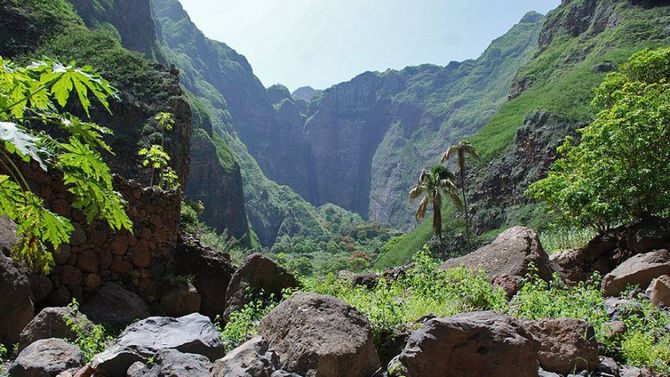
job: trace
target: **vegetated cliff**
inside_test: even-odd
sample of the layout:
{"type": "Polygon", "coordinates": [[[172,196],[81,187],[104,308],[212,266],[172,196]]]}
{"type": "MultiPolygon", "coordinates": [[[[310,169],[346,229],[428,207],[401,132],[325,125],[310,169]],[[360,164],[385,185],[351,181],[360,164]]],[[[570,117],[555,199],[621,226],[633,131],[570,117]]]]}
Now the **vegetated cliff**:
{"type": "MultiPolygon", "coordinates": [[[[148,183],[149,172],[142,168],[137,152],[141,147],[154,143],[160,143],[160,132],[153,118],[158,112],[166,111],[174,114],[176,123],[172,132],[165,136],[165,148],[173,158],[171,164],[180,177],[181,183],[185,184],[190,161],[191,111],[180,88],[177,73],[146,60],[140,54],[128,50],[123,47],[119,38],[120,32],[110,23],[89,28],[78,15],[73,5],[63,0],[58,0],[47,2],[33,0],[23,1],[12,0],[0,3],[0,13],[8,17],[0,19],[5,32],[0,43],[0,55],[25,60],[47,56],[66,62],[76,60],[79,65],[90,64],[119,90],[119,99],[110,103],[112,114],[99,107],[94,107],[91,115],[93,120],[112,129],[115,133],[107,140],[116,154],[106,156],[114,172],[148,183]],[[20,26],[13,30],[12,25],[20,26]]],[[[145,13],[146,18],[138,18],[142,14],[133,14],[133,22],[152,23],[152,19],[145,13]]],[[[129,24],[130,20],[122,21],[123,15],[111,17],[120,24],[129,24]]],[[[142,1],[130,2],[138,7],[142,1]]]]}
{"type": "MultiPolygon", "coordinates": [[[[307,198],[314,195],[308,191],[314,186],[308,182],[313,176],[306,167],[314,163],[302,129],[307,103],[287,96],[288,90],[279,86],[266,90],[255,76],[246,59],[224,44],[206,38],[191,21],[177,0],[151,0],[161,42],[161,53],[169,63],[179,68],[183,84],[197,101],[194,111],[199,117],[208,119],[206,128],[211,130],[211,138],[219,156],[230,152],[240,167],[244,189],[245,202],[247,215],[260,244],[270,247],[280,236],[318,238],[329,234],[327,222],[319,211],[290,188],[280,184],[289,184],[307,198]],[[283,179],[272,172],[282,172],[283,179]]],[[[197,198],[214,211],[221,209],[225,201],[217,193],[201,190],[194,182],[187,192],[200,192],[197,198]]],[[[234,174],[208,178],[223,181],[234,179],[234,174]]],[[[209,218],[208,225],[219,228],[221,219],[209,218]]],[[[202,160],[202,156],[194,155],[194,159],[202,160]]],[[[230,170],[214,169],[222,172],[230,170]]]]}
{"type": "Polygon", "coordinates": [[[543,177],[556,156],[555,149],[566,136],[577,128],[588,124],[594,116],[590,103],[593,95],[592,89],[597,86],[608,72],[614,70],[634,52],[644,48],[666,46],[670,41],[670,2],[660,1],[653,4],[624,0],[604,2],[589,0],[585,1],[565,1],[555,10],[550,13],[539,37],[539,49],[531,61],[520,69],[510,90],[510,98],[475,138],[475,144],[483,152],[484,161],[474,178],[476,182],[472,191],[476,230],[482,232],[510,225],[529,224],[540,227],[547,222],[545,210],[523,196],[529,184],[543,177]]]}

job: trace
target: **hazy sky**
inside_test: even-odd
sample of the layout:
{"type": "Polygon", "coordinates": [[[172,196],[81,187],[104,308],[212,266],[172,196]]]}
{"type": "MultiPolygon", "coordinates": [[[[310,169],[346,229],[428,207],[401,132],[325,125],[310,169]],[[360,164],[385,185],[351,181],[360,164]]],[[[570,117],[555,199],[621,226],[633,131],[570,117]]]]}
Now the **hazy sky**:
{"type": "Polygon", "coordinates": [[[503,34],[529,10],[545,13],[559,5],[560,0],[480,0],[474,1],[452,0],[181,0],[194,22],[209,37],[226,43],[248,58],[256,74],[266,87],[279,82],[293,90],[304,85],[323,88],[348,80],[365,71],[372,70],[383,71],[389,68],[399,69],[409,65],[428,63],[444,65],[451,61],[478,57],[493,39],[503,34]]]}

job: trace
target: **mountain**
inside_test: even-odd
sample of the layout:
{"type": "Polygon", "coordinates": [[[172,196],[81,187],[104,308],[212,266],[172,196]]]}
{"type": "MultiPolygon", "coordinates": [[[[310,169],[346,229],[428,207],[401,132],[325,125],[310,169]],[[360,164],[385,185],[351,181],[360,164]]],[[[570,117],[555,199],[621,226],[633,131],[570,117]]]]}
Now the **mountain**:
{"type": "Polygon", "coordinates": [[[297,89],[291,94],[293,98],[299,99],[303,100],[307,102],[310,102],[318,92],[317,90],[309,86],[305,86],[297,89]]]}

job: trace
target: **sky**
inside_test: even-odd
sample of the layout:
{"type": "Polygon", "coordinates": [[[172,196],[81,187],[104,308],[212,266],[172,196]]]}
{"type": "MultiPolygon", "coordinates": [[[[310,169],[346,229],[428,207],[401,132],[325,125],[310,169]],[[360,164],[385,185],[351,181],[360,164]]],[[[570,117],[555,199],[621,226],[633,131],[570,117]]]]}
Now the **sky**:
{"type": "Polygon", "coordinates": [[[445,65],[450,62],[478,57],[492,40],[502,35],[521,19],[526,12],[533,10],[544,14],[559,5],[560,0],[480,0],[474,1],[452,0],[180,0],[194,22],[208,37],[225,43],[247,57],[255,73],[266,87],[278,83],[284,84],[291,90],[308,85],[320,90],[348,80],[366,71],[382,71],[427,63],[445,65]]]}

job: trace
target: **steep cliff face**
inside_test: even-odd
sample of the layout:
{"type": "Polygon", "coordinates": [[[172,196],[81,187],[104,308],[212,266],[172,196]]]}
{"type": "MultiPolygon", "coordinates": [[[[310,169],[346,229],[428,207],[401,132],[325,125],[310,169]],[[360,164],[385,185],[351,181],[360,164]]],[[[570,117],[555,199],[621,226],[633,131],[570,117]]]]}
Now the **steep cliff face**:
{"type": "Polygon", "coordinates": [[[518,68],[530,59],[543,19],[540,14],[532,13],[525,17],[506,34],[493,42],[480,58],[460,63],[454,62],[444,67],[428,65],[381,73],[365,73],[348,82],[326,90],[320,98],[305,128],[316,158],[318,195],[322,203],[331,202],[357,212],[375,221],[391,223],[406,229],[412,222],[411,208],[405,199],[407,193],[421,168],[438,157],[449,145],[475,132],[484,125],[506,97],[507,91],[518,68]]]}

